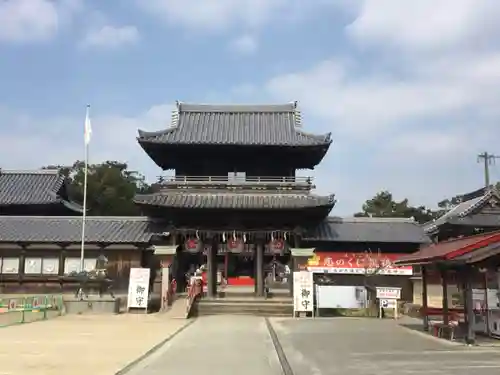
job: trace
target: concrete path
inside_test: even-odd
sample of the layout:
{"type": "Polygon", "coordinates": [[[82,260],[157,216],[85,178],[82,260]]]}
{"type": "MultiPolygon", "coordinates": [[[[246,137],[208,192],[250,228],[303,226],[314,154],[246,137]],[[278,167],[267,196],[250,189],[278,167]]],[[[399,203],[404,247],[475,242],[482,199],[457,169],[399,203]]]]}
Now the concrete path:
{"type": "Polygon", "coordinates": [[[220,375],[341,375],[418,374],[463,375],[467,374],[482,375],[497,375],[500,370],[500,350],[471,348],[446,342],[403,328],[391,320],[345,318],[323,319],[270,319],[268,328],[265,318],[229,316],[202,317],[131,371],[130,375],[158,375],[162,374],[177,375],[193,374],[220,375]]]}
{"type": "Polygon", "coordinates": [[[361,375],[388,374],[491,375],[500,373],[500,348],[468,348],[462,345],[451,344],[402,327],[392,320],[352,318],[336,318],[302,319],[276,318],[268,320],[259,317],[229,316],[202,317],[194,321],[168,318],[167,314],[121,316],[100,315],[67,316],[50,320],[0,329],[0,375],[23,375],[35,373],[46,375],[112,375],[188,324],[191,324],[125,373],[131,375],[184,375],[188,374],[223,375],[333,375],[340,374],[361,375]]]}
{"type": "Polygon", "coordinates": [[[166,319],[162,314],[144,315],[136,315],[128,314],[115,316],[111,315],[70,315],[46,321],[0,328],[0,375],[23,375],[32,374],[55,375],[112,375],[170,336],[189,322],[185,320],[166,319]]]}
{"type": "Polygon", "coordinates": [[[401,327],[394,320],[386,320],[354,318],[321,318],[304,320],[278,319],[272,321],[286,356],[295,375],[337,375],[412,374],[473,375],[491,375],[500,373],[500,350],[469,348],[459,344],[455,344],[401,327]]]}
{"type": "Polygon", "coordinates": [[[192,374],[215,375],[276,375],[281,374],[281,368],[270,336],[264,319],[256,317],[234,316],[214,316],[200,318],[192,325],[181,333],[132,371],[129,375],[181,375],[192,374]]]}

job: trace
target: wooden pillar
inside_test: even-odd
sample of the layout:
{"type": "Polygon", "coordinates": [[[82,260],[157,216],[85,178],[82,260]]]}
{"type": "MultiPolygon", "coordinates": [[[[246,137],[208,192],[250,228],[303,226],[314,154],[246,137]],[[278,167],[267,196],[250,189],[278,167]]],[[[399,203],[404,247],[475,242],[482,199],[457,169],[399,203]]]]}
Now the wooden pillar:
{"type": "Polygon", "coordinates": [[[467,267],[464,271],[465,280],[464,291],[464,298],[466,321],[467,325],[466,338],[466,343],[471,345],[475,343],[475,335],[474,326],[475,318],[473,300],[473,296],[472,289],[473,285],[472,280],[473,276],[471,267],[467,267]]]}
{"type": "Polygon", "coordinates": [[[442,301],[443,319],[443,323],[446,325],[450,324],[449,323],[449,315],[448,294],[448,273],[446,269],[442,268],[440,270],[442,289],[442,301]]]}
{"type": "Polygon", "coordinates": [[[288,263],[290,270],[290,275],[289,273],[288,278],[289,296],[292,297],[293,297],[293,273],[295,270],[294,259],[291,255],[288,263]]]}
{"type": "Polygon", "coordinates": [[[421,268],[422,278],[422,309],[425,313],[423,317],[423,320],[424,330],[427,331],[429,330],[429,318],[426,312],[427,312],[428,306],[428,271],[426,266],[422,266],[421,268]]]}
{"type": "Polygon", "coordinates": [[[212,243],[208,250],[207,257],[207,297],[216,297],[217,291],[217,265],[216,261],[217,251],[217,245],[218,247],[217,240],[213,239],[212,243]]]}
{"type": "Polygon", "coordinates": [[[485,315],[486,333],[489,337],[491,333],[490,330],[489,310],[488,295],[488,268],[486,268],[482,274],[483,278],[484,294],[484,308],[483,310],[485,315]]]}
{"type": "Polygon", "coordinates": [[[256,273],[255,271],[256,277],[255,283],[256,285],[256,296],[260,297],[264,297],[265,278],[264,271],[264,247],[261,241],[258,241],[256,247],[256,273]]]}

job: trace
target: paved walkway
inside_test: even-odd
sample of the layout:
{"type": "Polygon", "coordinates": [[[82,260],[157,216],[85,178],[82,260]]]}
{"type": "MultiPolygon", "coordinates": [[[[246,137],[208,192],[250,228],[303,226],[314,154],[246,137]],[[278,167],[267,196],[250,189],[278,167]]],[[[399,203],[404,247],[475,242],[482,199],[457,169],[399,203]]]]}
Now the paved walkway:
{"type": "Polygon", "coordinates": [[[273,324],[295,375],[346,374],[354,375],[395,374],[410,374],[475,375],[491,375],[500,373],[500,350],[469,348],[463,345],[448,342],[399,326],[394,320],[386,320],[355,318],[331,318],[333,319],[285,320],[274,320],[273,324]]]}
{"type": "MultiPolygon", "coordinates": [[[[483,375],[497,375],[500,370],[500,348],[471,348],[442,341],[402,327],[390,320],[351,318],[292,319],[278,318],[267,320],[257,317],[233,316],[201,317],[130,370],[129,375],[185,375],[191,373],[209,375],[327,375],[348,374],[353,375],[398,374],[483,375]]],[[[118,316],[100,315],[67,316],[47,321],[4,328],[0,329],[0,375],[23,375],[35,373],[46,375],[112,375],[192,321],[168,319],[168,315],[122,315],[118,316]]]]}
{"type": "Polygon", "coordinates": [[[270,375],[281,374],[281,368],[270,336],[263,318],[240,316],[215,316],[199,318],[187,329],[182,332],[130,373],[130,375],[161,375],[165,374],[174,375],[199,374],[208,375],[270,375]]]}
{"type": "Polygon", "coordinates": [[[25,375],[29,374],[58,375],[112,375],[187,324],[186,320],[168,319],[161,315],[138,315],[129,314],[116,316],[110,315],[70,315],[46,321],[0,328],[0,375],[25,375]]]}
{"type": "Polygon", "coordinates": [[[338,375],[412,374],[469,375],[497,375],[500,370],[500,349],[480,349],[451,344],[402,327],[391,320],[345,318],[321,319],[270,319],[271,330],[267,329],[265,319],[256,317],[215,316],[201,318],[136,367],[129,375],[156,375],[165,374],[174,375],[197,374],[216,375],[338,375]],[[272,337],[278,337],[278,346],[273,345],[272,337]]]}

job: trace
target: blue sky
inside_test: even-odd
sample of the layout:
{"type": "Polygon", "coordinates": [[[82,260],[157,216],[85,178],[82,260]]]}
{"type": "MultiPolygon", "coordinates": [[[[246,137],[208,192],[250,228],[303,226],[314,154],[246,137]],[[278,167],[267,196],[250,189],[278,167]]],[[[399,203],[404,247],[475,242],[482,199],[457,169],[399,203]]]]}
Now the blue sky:
{"type": "MultiPolygon", "coordinates": [[[[319,133],[332,132],[334,142],[322,165],[315,171],[302,173],[314,175],[319,193],[336,193],[338,202],[333,214],[349,215],[360,209],[362,202],[383,188],[392,191],[399,200],[407,196],[413,204],[434,205],[447,196],[474,190],[482,184],[482,168],[476,161],[477,152],[487,151],[499,154],[500,116],[498,101],[500,90],[500,27],[496,21],[500,15],[500,2],[493,0],[420,0],[416,3],[391,0],[7,0],[0,3],[0,167],[10,169],[38,168],[43,165],[69,163],[83,156],[82,137],[85,104],[92,104],[93,135],[90,160],[122,159],[151,179],[162,173],[135,142],[137,129],[156,130],[168,126],[174,100],[189,102],[254,103],[299,101],[306,130],[319,133]]],[[[492,178],[500,178],[500,166],[492,166],[492,178]]]]}

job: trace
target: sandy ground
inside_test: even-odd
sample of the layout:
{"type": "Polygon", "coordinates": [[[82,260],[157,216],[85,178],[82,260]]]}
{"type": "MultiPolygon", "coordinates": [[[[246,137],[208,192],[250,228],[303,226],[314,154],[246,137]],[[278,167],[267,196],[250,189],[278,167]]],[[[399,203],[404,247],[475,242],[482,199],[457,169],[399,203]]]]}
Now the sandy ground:
{"type": "Polygon", "coordinates": [[[38,373],[45,375],[81,375],[85,374],[100,375],[112,375],[136,359],[186,325],[190,321],[177,319],[170,319],[160,314],[128,314],[126,315],[70,315],[56,318],[45,321],[0,328],[0,375],[24,375],[38,373]]]}

